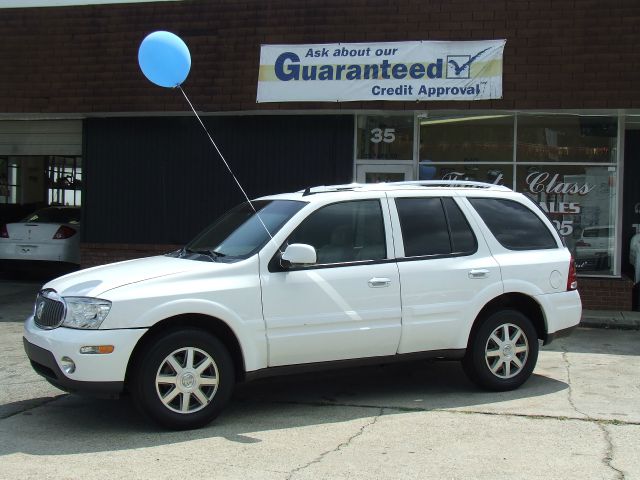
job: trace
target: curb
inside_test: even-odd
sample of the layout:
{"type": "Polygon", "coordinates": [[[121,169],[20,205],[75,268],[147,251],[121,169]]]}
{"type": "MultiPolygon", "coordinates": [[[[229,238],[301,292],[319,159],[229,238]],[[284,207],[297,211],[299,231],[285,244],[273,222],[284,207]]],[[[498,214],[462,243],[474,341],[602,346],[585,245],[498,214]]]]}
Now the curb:
{"type": "Polygon", "coordinates": [[[640,330],[640,312],[611,311],[584,310],[579,326],[581,327],[610,329],[627,330],[640,330]]]}

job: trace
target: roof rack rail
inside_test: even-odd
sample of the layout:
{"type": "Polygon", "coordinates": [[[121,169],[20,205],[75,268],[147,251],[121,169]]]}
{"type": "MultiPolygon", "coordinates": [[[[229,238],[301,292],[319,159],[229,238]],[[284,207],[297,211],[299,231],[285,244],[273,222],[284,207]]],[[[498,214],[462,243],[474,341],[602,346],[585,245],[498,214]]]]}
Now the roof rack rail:
{"type": "Polygon", "coordinates": [[[356,188],[365,186],[365,184],[355,183],[350,184],[332,185],[329,186],[325,185],[312,187],[308,187],[305,189],[300,191],[305,196],[311,195],[319,193],[332,192],[345,191],[352,190],[356,188]]]}
{"type": "Polygon", "coordinates": [[[421,180],[417,181],[413,181],[391,182],[386,185],[426,186],[431,187],[456,187],[475,188],[492,189],[506,191],[512,191],[508,187],[485,182],[461,180],[421,180]]]}
{"type": "Polygon", "coordinates": [[[346,191],[357,189],[378,189],[386,187],[411,186],[420,187],[418,186],[431,187],[466,188],[489,189],[501,191],[513,191],[505,186],[483,182],[460,180],[420,180],[418,181],[383,182],[377,183],[355,183],[335,185],[324,185],[311,187],[298,191],[305,196],[322,193],[346,191]]]}

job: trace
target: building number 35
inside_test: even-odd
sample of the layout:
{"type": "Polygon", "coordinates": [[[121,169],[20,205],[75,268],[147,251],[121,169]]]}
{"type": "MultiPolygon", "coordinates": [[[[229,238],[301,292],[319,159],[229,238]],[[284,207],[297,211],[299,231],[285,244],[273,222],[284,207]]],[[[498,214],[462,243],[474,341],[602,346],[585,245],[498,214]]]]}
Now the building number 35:
{"type": "Polygon", "coordinates": [[[379,128],[375,128],[371,130],[371,136],[370,141],[377,144],[381,142],[389,143],[393,143],[396,139],[395,132],[395,128],[387,128],[383,129],[379,128]]]}

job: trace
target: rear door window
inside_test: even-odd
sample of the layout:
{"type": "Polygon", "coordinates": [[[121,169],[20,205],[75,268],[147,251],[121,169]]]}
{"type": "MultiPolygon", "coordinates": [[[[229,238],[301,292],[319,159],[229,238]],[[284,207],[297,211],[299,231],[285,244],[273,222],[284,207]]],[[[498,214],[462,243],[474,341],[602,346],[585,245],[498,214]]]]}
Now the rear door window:
{"type": "Polygon", "coordinates": [[[523,250],[552,249],[558,247],[554,236],[540,218],[532,211],[521,203],[510,200],[493,198],[468,198],[470,202],[489,229],[501,245],[510,250],[523,250]]]}
{"type": "Polygon", "coordinates": [[[444,198],[442,199],[450,229],[452,246],[452,253],[469,254],[475,252],[477,248],[477,244],[475,236],[464,215],[460,209],[452,198],[444,198]]]}
{"type": "Polygon", "coordinates": [[[470,254],[476,250],[476,239],[463,214],[452,198],[397,198],[396,203],[401,227],[405,253],[407,257],[460,254],[470,254]]]}

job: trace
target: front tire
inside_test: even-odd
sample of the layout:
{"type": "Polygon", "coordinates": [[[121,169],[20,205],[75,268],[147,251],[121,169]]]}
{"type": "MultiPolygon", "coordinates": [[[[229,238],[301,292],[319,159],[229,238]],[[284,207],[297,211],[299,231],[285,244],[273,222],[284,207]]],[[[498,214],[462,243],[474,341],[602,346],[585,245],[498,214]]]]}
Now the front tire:
{"type": "Polygon", "coordinates": [[[463,360],[463,368],[469,379],[481,387],[492,391],[505,391],[517,388],[525,382],[531,375],[536,365],[539,349],[537,333],[530,319],[519,311],[510,309],[495,312],[488,316],[475,332],[474,336],[470,339],[466,354],[463,360]]]}
{"type": "Polygon", "coordinates": [[[171,332],[145,347],[133,368],[129,388],[136,407],[147,417],[166,428],[178,430],[199,428],[211,422],[222,410],[231,396],[235,383],[235,371],[232,359],[226,347],[215,337],[204,331],[196,329],[186,329],[171,332]]]}

